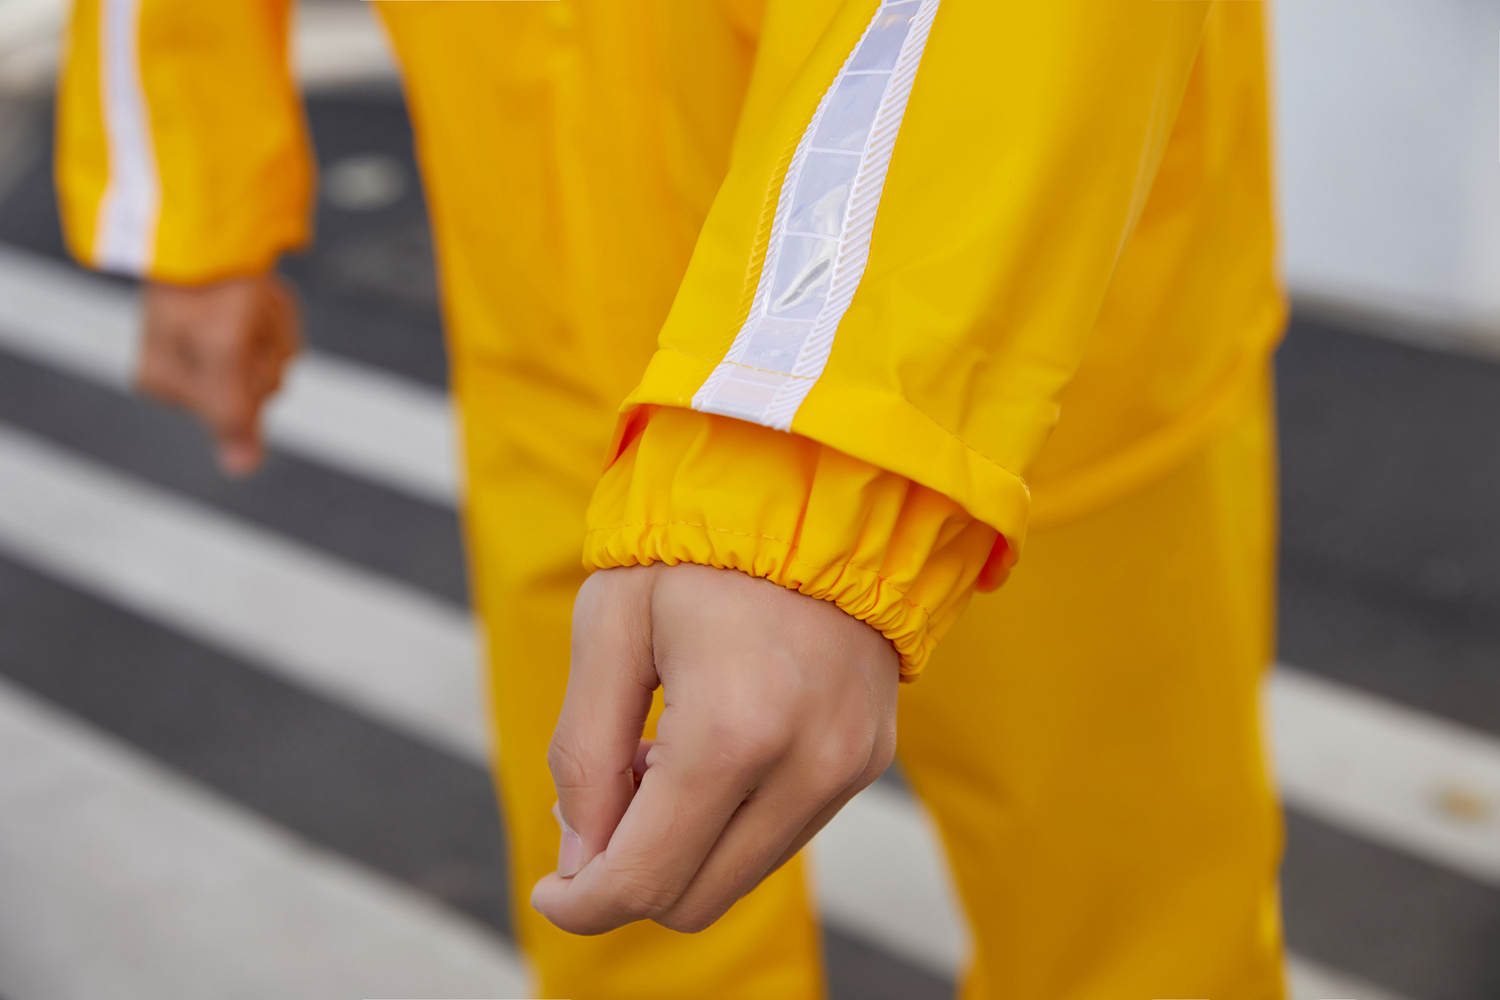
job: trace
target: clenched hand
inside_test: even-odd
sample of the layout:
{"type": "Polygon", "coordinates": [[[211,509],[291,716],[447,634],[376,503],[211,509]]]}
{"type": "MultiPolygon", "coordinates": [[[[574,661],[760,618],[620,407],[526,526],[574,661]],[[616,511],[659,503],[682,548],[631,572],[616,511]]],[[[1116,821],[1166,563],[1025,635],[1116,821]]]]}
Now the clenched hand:
{"type": "Polygon", "coordinates": [[[562,832],[558,870],[535,885],[532,904],[559,927],[580,934],[600,933],[643,918],[683,931],[701,931],[793,855],[857,793],[881,775],[894,754],[898,656],[884,636],[832,605],[742,573],[688,564],[658,565],[596,572],[584,585],[575,604],[572,663],[566,697],[550,752],[562,832]],[[653,743],[641,738],[656,686],[661,685],[665,704],[653,743]]]}
{"type": "Polygon", "coordinates": [[[246,475],[262,461],[261,412],[267,400],[279,389],[286,367],[301,346],[296,306],[289,291],[276,275],[265,275],[231,279],[204,286],[182,286],[151,282],[143,288],[145,327],[137,383],[142,393],[190,411],[202,420],[214,439],[220,466],[230,475],[246,475]]]}

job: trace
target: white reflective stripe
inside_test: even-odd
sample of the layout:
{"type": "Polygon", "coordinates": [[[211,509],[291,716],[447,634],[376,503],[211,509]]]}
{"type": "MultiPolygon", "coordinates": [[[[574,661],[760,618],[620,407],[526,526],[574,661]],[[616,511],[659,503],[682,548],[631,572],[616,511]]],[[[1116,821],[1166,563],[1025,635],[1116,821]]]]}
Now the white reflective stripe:
{"type": "Polygon", "coordinates": [[[108,178],[97,216],[93,264],[101,269],[141,275],[152,261],[160,199],[160,193],[149,113],[140,72],[139,47],[140,0],[102,0],[100,20],[101,101],[108,153],[108,178]]]}
{"type": "Polygon", "coordinates": [[[898,133],[939,0],[885,0],[820,103],[797,147],[780,192],[765,260],[750,313],[728,353],[694,396],[692,408],[747,420],[788,431],[796,413],[827,364],[837,329],[865,272],[876,213],[898,133]]]}

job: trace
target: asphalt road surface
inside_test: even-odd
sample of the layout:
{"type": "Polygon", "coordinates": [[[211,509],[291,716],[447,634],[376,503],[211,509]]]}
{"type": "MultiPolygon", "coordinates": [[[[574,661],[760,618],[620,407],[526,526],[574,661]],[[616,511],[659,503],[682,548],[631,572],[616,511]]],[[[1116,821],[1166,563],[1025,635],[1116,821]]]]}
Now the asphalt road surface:
{"type": "MultiPolygon", "coordinates": [[[[133,310],[129,283],[79,272],[64,260],[53,203],[44,102],[12,111],[0,188],[0,991],[16,1000],[109,996],[520,995],[525,973],[510,943],[501,831],[486,771],[451,465],[432,458],[445,434],[445,361],[431,250],[405,115],[388,85],[315,95],[309,113],[325,175],[316,248],[283,267],[303,294],[312,359],[278,417],[266,471],[243,484],[220,478],[196,426],[125,392],[133,310]],[[344,438],[320,437],[320,413],[365,413],[344,438]],[[422,649],[431,669],[414,679],[402,649],[422,649]]],[[[1270,700],[1288,798],[1285,917],[1298,996],[1474,1000],[1500,996],[1500,489],[1500,366],[1298,316],[1278,359],[1284,497],[1280,661],[1270,700]]],[[[819,872],[832,991],[836,998],[947,997],[965,946],[921,812],[892,775],[827,835],[843,859],[819,872]]]]}

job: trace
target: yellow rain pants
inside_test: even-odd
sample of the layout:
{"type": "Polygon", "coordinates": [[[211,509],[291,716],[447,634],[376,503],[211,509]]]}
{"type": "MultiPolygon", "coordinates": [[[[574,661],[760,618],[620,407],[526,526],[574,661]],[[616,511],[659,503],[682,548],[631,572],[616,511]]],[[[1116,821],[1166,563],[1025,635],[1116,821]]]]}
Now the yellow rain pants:
{"type": "MultiPolygon", "coordinates": [[[[538,995],[582,998],[815,997],[822,993],[817,934],[799,862],[786,866],[704,934],[688,938],[645,923],[592,939],[563,935],[525,905],[531,883],[555,866],[557,839],[545,750],[565,687],[570,602],[587,570],[661,560],[733,567],[835,602],[892,639],[905,679],[899,754],[946,841],[976,942],[966,998],[1280,997],[1276,873],[1280,831],[1260,748],[1256,686],[1271,649],[1272,467],[1266,362],[1284,315],[1274,273],[1260,3],[1120,0],[561,0],[555,3],[382,3],[404,74],[433,221],[467,461],[466,520],[477,609],[486,627],[518,939],[539,974],[538,995]]],[[[262,270],[307,238],[312,166],[286,58],[286,0],[77,0],[59,101],[59,187],[69,245],[84,263],[189,284],[262,270]]]]}

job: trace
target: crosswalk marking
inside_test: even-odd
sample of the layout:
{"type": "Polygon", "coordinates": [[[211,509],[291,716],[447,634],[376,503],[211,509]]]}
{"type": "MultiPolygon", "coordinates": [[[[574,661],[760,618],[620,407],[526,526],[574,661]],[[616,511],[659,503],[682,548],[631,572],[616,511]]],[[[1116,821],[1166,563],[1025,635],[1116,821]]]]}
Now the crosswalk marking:
{"type": "Polygon", "coordinates": [[[1333,998],[1346,998],[1350,1000],[1403,1000],[1396,994],[1299,956],[1293,955],[1287,958],[1287,978],[1289,990],[1289,1000],[1329,1000],[1333,998]]]}
{"type": "Polygon", "coordinates": [[[310,351],[297,361],[281,394],[267,410],[266,435],[278,447],[435,504],[453,507],[461,489],[457,437],[449,398],[443,393],[358,363],[310,351]]]}
{"type": "MultiPolygon", "coordinates": [[[[80,1000],[106,995],[124,1000],[187,1000],[209,995],[304,997],[393,995],[525,995],[522,963],[506,943],[374,874],[308,847],[255,817],[168,773],[129,749],[0,680],[0,927],[0,996],[80,1000]]],[[[917,907],[933,938],[951,930],[951,919],[932,907],[947,900],[918,879],[901,894],[877,891],[852,901],[830,883],[832,858],[847,857],[866,884],[871,873],[941,864],[897,792],[882,789],[851,804],[830,829],[819,869],[820,891],[834,897],[830,922],[857,929],[863,922],[860,904],[889,909],[917,907]],[[858,829],[885,825],[872,851],[858,829]]],[[[1295,957],[1288,963],[1293,1000],[1341,996],[1386,1000],[1397,998],[1295,957]]],[[[942,974],[953,974],[962,956],[946,942],[919,962],[942,974]]],[[[874,929],[871,939],[909,957],[916,951],[874,929]]]]}
{"type": "Polygon", "coordinates": [[[138,325],[135,296],[124,288],[97,277],[80,274],[67,266],[22,250],[0,245],[0,345],[13,352],[71,373],[119,389],[127,388],[137,363],[138,325]]]}
{"type": "MultiPolygon", "coordinates": [[[[447,394],[359,363],[309,351],[296,363],[283,391],[268,411],[266,432],[273,445],[325,465],[435,504],[454,505],[459,489],[456,434],[447,394]]],[[[137,296],[127,288],[25,251],[0,245],[0,348],[111,388],[128,392],[136,366],[140,334],[137,296]]]]}
{"type": "Polygon", "coordinates": [[[945,978],[957,978],[970,953],[969,931],[961,915],[945,856],[924,809],[901,791],[879,782],[854,798],[816,838],[811,859],[822,918],[833,926],[945,978]]]}
{"type": "Polygon", "coordinates": [[[488,743],[482,715],[475,630],[467,612],[412,588],[345,563],[246,522],[124,476],[22,432],[0,425],[0,548],[41,571],[360,710],[385,723],[484,765],[488,743]]]}
{"type": "MultiPolygon", "coordinates": [[[[356,3],[300,3],[294,26],[293,63],[300,85],[308,91],[369,83],[394,82],[399,76],[383,32],[368,5],[356,3]]],[[[68,0],[0,0],[0,89],[25,92],[45,91],[55,78],[61,38],[69,9],[68,0]]]]}
{"type": "MultiPolygon", "coordinates": [[[[458,609],[205,507],[134,481],[23,433],[0,426],[0,548],[58,577],[284,675],[408,732],[415,732],[472,760],[484,761],[486,740],[478,714],[477,655],[468,618],[458,609]]],[[[1283,669],[1272,684],[1276,742],[1289,748],[1280,768],[1297,805],[1353,830],[1470,872],[1494,838],[1481,822],[1455,830],[1438,812],[1410,815],[1424,782],[1445,779],[1489,795],[1488,770],[1500,756],[1494,740],[1283,669]],[[1392,768],[1388,759],[1392,748],[1422,768],[1392,768]]],[[[883,787],[858,799],[818,842],[820,898],[829,922],[926,966],[951,973],[963,961],[962,933],[943,880],[941,855],[911,804],[883,787]]]]}
{"type": "Polygon", "coordinates": [[[383,30],[369,4],[302,4],[297,9],[293,48],[296,73],[304,89],[345,86],[366,82],[397,81],[398,71],[383,30]]]}
{"type": "MultiPolygon", "coordinates": [[[[460,609],[200,505],[121,475],[0,424],[0,549],[72,583],[480,763],[487,755],[472,623],[460,609]]],[[[1340,827],[1495,884],[1500,880],[1500,741],[1283,667],[1270,682],[1269,705],[1282,782],[1293,805],[1340,827]],[[1466,811],[1443,807],[1451,801],[1469,804],[1466,811]]],[[[955,975],[966,954],[963,925],[954,910],[942,856],[919,809],[898,792],[879,786],[857,799],[816,842],[819,896],[826,921],[939,974],[955,975]]],[[[431,502],[452,503],[458,489],[450,405],[445,394],[355,363],[316,354],[303,360],[271,417],[269,434],[277,446],[431,502]]],[[[134,297],[123,288],[24,252],[0,247],[0,347],[118,389],[127,388],[138,336],[134,297]]],[[[1324,982],[1316,976],[1293,964],[1299,982],[1324,982]]]]}
{"type": "MultiPolygon", "coordinates": [[[[812,863],[824,921],[940,976],[957,980],[963,969],[970,946],[944,858],[924,811],[900,792],[878,784],[854,799],[818,837],[812,863]]],[[[1402,1000],[1397,995],[1292,953],[1287,959],[1288,1000],[1326,1000],[1331,997],[1358,1000],[1402,1000]]]]}
{"type": "MultiPolygon", "coordinates": [[[[1266,699],[1281,786],[1288,803],[1333,825],[1495,885],[1500,880],[1500,740],[1281,665],[1268,679],[1266,699]],[[1443,815],[1441,794],[1460,789],[1489,808],[1460,819],[1443,815]]],[[[945,859],[920,808],[899,792],[877,785],[856,798],[816,840],[814,864],[825,920],[941,975],[954,976],[962,967],[968,949],[945,859]]],[[[1356,996],[1365,1000],[1391,997],[1298,958],[1288,965],[1296,997],[1356,996]]]]}
{"type": "Polygon", "coordinates": [[[1495,886],[1500,886],[1500,740],[1453,723],[1293,669],[1281,668],[1269,687],[1269,710],[1282,792],[1287,803],[1328,823],[1495,886]]]}
{"type": "Polygon", "coordinates": [[[204,997],[321,1000],[332,997],[423,996],[529,996],[524,969],[513,948],[494,934],[399,884],[290,837],[278,828],[159,767],[130,748],[92,730],[8,683],[0,680],[0,995],[21,1000],[199,1000],[204,997]]]}
{"type": "MultiPolygon", "coordinates": [[[[1271,705],[1284,785],[1291,801],[1322,818],[1494,883],[1500,876],[1500,788],[1493,739],[1341,687],[1282,670],[1272,688],[1271,705]],[[1446,816],[1432,801],[1448,788],[1474,794],[1481,815],[1467,821],[1446,816]]],[[[360,597],[336,599],[342,588],[376,588],[421,604],[416,595],[260,530],[49,450],[48,467],[71,462],[91,487],[69,492],[78,517],[95,532],[115,524],[120,546],[130,546],[139,525],[121,520],[128,509],[151,521],[151,510],[192,512],[155,517],[156,529],[184,562],[173,621],[203,637],[205,628],[232,632],[217,644],[240,653],[250,646],[260,660],[326,663],[342,649],[361,648],[360,635],[384,635],[376,620],[400,620],[372,611],[368,629],[353,609],[368,607],[360,597]],[[321,609],[303,617],[302,639],[262,615],[250,624],[236,624],[232,606],[207,617],[221,624],[206,626],[202,616],[190,612],[194,579],[203,579],[217,563],[221,544],[233,549],[235,573],[257,573],[253,592],[301,593],[302,566],[317,566],[327,607],[304,596],[301,607],[321,609]],[[111,498],[118,483],[137,501],[123,506],[111,498]],[[261,634],[280,626],[287,639],[267,640],[261,634]],[[268,641],[283,643],[273,649],[253,648],[268,641]],[[303,651],[316,643],[321,652],[311,657],[303,651]]],[[[271,421],[273,440],[333,466],[360,472],[376,482],[451,502],[457,482],[449,406],[443,393],[350,362],[317,355],[303,361],[271,421]]],[[[138,335],[133,295],[113,284],[18,249],[0,247],[0,347],[116,387],[128,385],[138,335]]],[[[443,732],[471,758],[482,759],[482,730],[474,720],[440,719],[434,708],[410,709],[411,704],[452,706],[474,689],[471,642],[453,639],[433,645],[423,675],[433,687],[447,686],[443,698],[411,700],[396,686],[385,697],[367,693],[380,685],[363,673],[348,682],[315,681],[338,674],[336,666],[309,667],[307,675],[319,691],[332,682],[366,707],[378,704],[384,719],[406,713],[403,726],[426,733],[443,732]]],[[[95,577],[128,572],[102,554],[93,558],[95,577]]],[[[468,634],[468,623],[455,613],[445,627],[468,634]]],[[[399,657],[390,655],[389,675],[400,675],[399,657]]],[[[111,594],[128,580],[107,586],[111,594]]],[[[13,433],[3,440],[27,442],[13,433]]]]}

